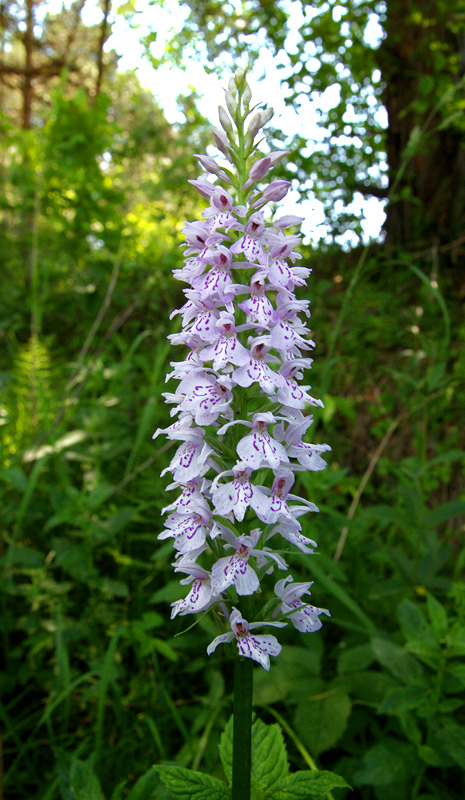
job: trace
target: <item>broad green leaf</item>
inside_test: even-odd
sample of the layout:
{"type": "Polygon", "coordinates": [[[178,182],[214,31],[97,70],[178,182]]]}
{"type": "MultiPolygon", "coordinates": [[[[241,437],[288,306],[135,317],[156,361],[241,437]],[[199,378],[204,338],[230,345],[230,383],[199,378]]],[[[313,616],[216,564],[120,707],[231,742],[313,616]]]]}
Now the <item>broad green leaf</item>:
{"type": "Polygon", "coordinates": [[[335,788],[350,788],[349,784],[341,777],[333,773],[325,771],[310,771],[308,772],[300,771],[291,775],[284,780],[279,782],[270,793],[266,793],[266,798],[270,800],[309,800],[312,798],[325,798],[328,792],[335,788]]]}
{"type": "Polygon", "coordinates": [[[449,662],[446,666],[445,672],[447,681],[447,675],[451,675],[460,682],[465,689],[465,664],[461,663],[453,663],[449,662]]]}
{"type": "Polygon", "coordinates": [[[450,720],[442,727],[440,736],[441,740],[441,745],[448,755],[463,769],[465,769],[465,725],[460,725],[450,720]]]}
{"type": "Polygon", "coordinates": [[[377,706],[382,702],[386,694],[392,689],[397,688],[398,683],[387,671],[373,670],[371,671],[365,671],[346,673],[343,677],[344,685],[352,698],[361,701],[364,705],[377,706]]]}
{"type": "Polygon", "coordinates": [[[70,780],[70,787],[72,794],[74,800],[104,800],[104,796],[98,779],[88,764],[75,758],[71,761],[70,780]]]}
{"type": "Polygon", "coordinates": [[[412,683],[406,687],[396,688],[390,691],[385,698],[380,709],[380,713],[391,714],[396,714],[418,708],[430,702],[428,694],[428,686],[421,683],[412,683]]]}
{"type": "Polygon", "coordinates": [[[371,642],[371,646],[378,662],[394,676],[406,683],[422,674],[423,670],[420,664],[409,654],[396,644],[386,639],[374,638],[371,642]]]}
{"type": "Polygon", "coordinates": [[[427,608],[429,619],[437,636],[440,638],[445,634],[448,626],[447,614],[444,608],[434,596],[428,593],[427,598],[427,608]]]}
{"type": "Polygon", "coordinates": [[[447,636],[447,654],[448,658],[459,657],[457,658],[465,657],[465,627],[460,627],[456,624],[447,636]]]}
{"type": "Polygon", "coordinates": [[[286,749],[281,729],[278,724],[267,725],[260,720],[256,720],[252,727],[252,775],[259,786],[268,789],[287,776],[289,771],[286,749]]]}
{"type": "Polygon", "coordinates": [[[10,467],[8,468],[0,468],[0,479],[8,483],[16,489],[21,492],[25,492],[27,485],[27,477],[23,471],[18,468],[10,467]]]}
{"type": "Polygon", "coordinates": [[[377,744],[368,750],[364,758],[364,766],[354,776],[354,781],[359,785],[368,785],[383,786],[405,780],[414,775],[417,771],[420,763],[413,747],[404,743],[388,737],[384,742],[377,744]]]}
{"type": "Polygon", "coordinates": [[[464,513],[465,511],[465,501],[461,500],[456,500],[442,504],[425,515],[425,522],[428,527],[434,527],[464,513]]]}
{"type": "Polygon", "coordinates": [[[443,760],[440,754],[435,751],[434,748],[428,745],[420,745],[417,750],[417,752],[422,761],[423,761],[430,766],[436,767],[440,766],[443,760]]]}
{"type": "MultiPolygon", "coordinates": [[[[289,771],[285,746],[281,730],[278,724],[267,725],[258,719],[252,725],[252,782],[262,789],[268,789],[287,775],[289,771]]],[[[222,764],[227,780],[231,784],[232,776],[233,742],[233,716],[231,716],[220,739],[219,751],[222,764]]]]}
{"type": "Polygon", "coordinates": [[[206,774],[187,769],[179,766],[157,765],[154,768],[169,791],[176,800],[230,800],[231,796],[231,792],[225,783],[206,774]]]}
{"type": "Polygon", "coordinates": [[[403,632],[407,640],[422,641],[433,645],[437,642],[433,629],[427,623],[422,613],[415,604],[408,600],[404,600],[400,605],[397,614],[403,632]]]}
{"type": "Polygon", "coordinates": [[[326,691],[314,697],[303,698],[296,712],[295,723],[299,735],[311,753],[314,757],[331,748],[335,745],[344,732],[351,708],[351,702],[345,690],[341,687],[326,687],[326,691]]]}
{"type": "Polygon", "coordinates": [[[157,794],[160,790],[160,779],[157,773],[157,767],[152,767],[139,778],[126,796],[126,800],[157,800],[157,794]]]}
{"type": "Polygon", "coordinates": [[[365,669],[371,665],[375,659],[375,656],[370,644],[364,644],[342,651],[338,660],[338,673],[357,672],[365,669]]]}
{"type": "Polygon", "coordinates": [[[431,645],[427,644],[422,641],[409,641],[406,646],[410,652],[414,653],[416,657],[428,666],[435,670],[439,669],[442,659],[442,652],[439,643],[431,645]]]}
{"type": "Polygon", "coordinates": [[[423,739],[423,734],[417,722],[416,715],[409,712],[401,712],[399,715],[399,720],[405,736],[408,740],[418,747],[423,739]]]}
{"type": "MultiPolygon", "coordinates": [[[[9,566],[17,568],[32,569],[40,567],[44,565],[45,558],[43,553],[41,553],[36,549],[27,545],[23,545],[13,542],[8,549],[8,560],[9,566]]],[[[0,561],[0,563],[7,561],[6,555],[0,561]]]]}
{"type": "Polygon", "coordinates": [[[319,674],[322,651],[322,638],[316,638],[314,648],[291,646],[284,648],[273,669],[269,672],[262,670],[254,675],[254,704],[259,705],[268,705],[286,699],[299,699],[298,694],[303,680],[311,679],[319,674]]]}

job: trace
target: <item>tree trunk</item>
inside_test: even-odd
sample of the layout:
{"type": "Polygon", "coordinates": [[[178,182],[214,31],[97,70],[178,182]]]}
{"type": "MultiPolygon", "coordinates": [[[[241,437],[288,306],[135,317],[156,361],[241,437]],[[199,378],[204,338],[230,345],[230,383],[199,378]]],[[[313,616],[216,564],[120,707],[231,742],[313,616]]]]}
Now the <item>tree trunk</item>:
{"type": "Polygon", "coordinates": [[[444,0],[388,0],[385,25],[386,36],[379,51],[379,65],[385,82],[384,101],[388,114],[387,151],[391,197],[387,207],[386,245],[409,250],[433,248],[445,254],[452,267],[465,243],[465,151],[463,145],[463,131],[449,122],[438,130],[463,88],[457,90],[450,103],[445,99],[446,87],[458,83],[465,71],[463,47],[465,35],[451,32],[454,4],[444,0]],[[421,133],[414,147],[417,132],[421,133]]]}

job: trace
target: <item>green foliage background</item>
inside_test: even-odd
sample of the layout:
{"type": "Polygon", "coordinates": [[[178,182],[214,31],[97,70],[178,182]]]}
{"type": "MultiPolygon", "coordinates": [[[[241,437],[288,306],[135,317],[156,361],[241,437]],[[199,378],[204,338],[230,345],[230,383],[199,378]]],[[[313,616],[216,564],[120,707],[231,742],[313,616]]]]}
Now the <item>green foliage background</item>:
{"type": "MultiPolygon", "coordinates": [[[[169,445],[151,441],[152,431],[169,423],[161,395],[171,355],[165,335],[172,329],[168,314],[181,303],[181,288],[170,275],[179,262],[182,220],[199,218],[203,204],[185,179],[198,176],[192,153],[205,149],[208,131],[192,97],[183,100],[185,123],[172,127],[132,73],[121,74],[108,65],[104,90],[93,96],[85,82],[76,89],[64,70],[35,108],[35,124],[25,129],[11,112],[1,116],[1,193],[0,402],[1,736],[4,798],[145,800],[171,797],[151,765],[172,763],[223,778],[218,746],[231,710],[231,664],[226,650],[209,660],[204,649],[218,632],[208,614],[187,630],[186,619],[169,620],[169,604],[184,593],[172,574],[172,544],[157,542],[168,479],[158,477],[170,458],[169,445]]],[[[465,741],[464,441],[465,327],[456,276],[423,255],[374,245],[349,251],[303,248],[304,259],[314,268],[308,289],[316,349],[312,383],[326,403],[312,436],[334,448],[326,472],[302,475],[301,490],[321,508],[304,533],[319,541],[320,555],[307,558],[296,552],[291,565],[302,581],[312,577],[314,602],[333,614],[319,634],[305,637],[290,630],[283,633],[283,652],[269,672],[255,671],[255,704],[262,720],[279,723],[287,743],[292,771],[320,768],[340,773],[362,800],[454,799],[464,797],[465,741]]],[[[262,3],[272,40],[279,43],[280,23],[262,3]]],[[[332,54],[337,44],[321,26],[321,47],[332,54]]]]}

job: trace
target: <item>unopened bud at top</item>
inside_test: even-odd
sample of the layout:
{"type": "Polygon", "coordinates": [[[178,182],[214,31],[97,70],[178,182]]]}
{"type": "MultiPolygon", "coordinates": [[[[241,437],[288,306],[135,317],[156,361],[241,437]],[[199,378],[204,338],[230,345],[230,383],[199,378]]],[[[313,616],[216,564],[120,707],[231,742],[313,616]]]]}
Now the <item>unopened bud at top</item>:
{"type": "Polygon", "coordinates": [[[234,80],[235,85],[239,91],[243,90],[247,85],[246,79],[245,78],[247,69],[243,68],[239,68],[236,72],[233,80],[234,80]]]}
{"type": "Polygon", "coordinates": [[[229,79],[228,86],[228,90],[230,94],[235,95],[237,90],[237,86],[235,78],[235,76],[234,76],[229,79]]]}

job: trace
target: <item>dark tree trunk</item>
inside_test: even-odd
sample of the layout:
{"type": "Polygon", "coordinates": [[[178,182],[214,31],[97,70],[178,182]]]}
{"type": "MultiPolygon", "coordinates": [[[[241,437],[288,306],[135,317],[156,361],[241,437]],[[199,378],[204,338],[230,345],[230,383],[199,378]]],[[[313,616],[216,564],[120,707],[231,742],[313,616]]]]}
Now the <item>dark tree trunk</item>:
{"type": "MultiPolygon", "coordinates": [[[[388,115],[387,148],[391,197],[387,208],[386,231],[386,245],[407,250],[432,248],[445,253],[452,264],[465,244],[465,152],[462,132],[451,123],[437,129],[448,113],[441,86],[459,82],[465,71],[463,46],[465,34],[452,33],[449,23],[453,21],[454,5],[446,0],[388,0],[385,25],[386,37],[379,51],[379,65],[385,82],[384,101],[388,115]],[[421,132],[417,147],[412,147],[416,131],[421,132]],[[450,59],[456,56],[455,69],[450,59]]],[[[457,90],[463,94],[463,88],[457,90]]]]}
{"type": "Polygon", "coordinates": [[[111,32],[108,20],[111,7],[111,0],[104,0],[103,5],[103,18],[101,23],[97,57],[97,77],[95,91],[95,95],[98,96],[101,91],[104,72],[104,65],[103,58],[104,46],[111,32]]]}

